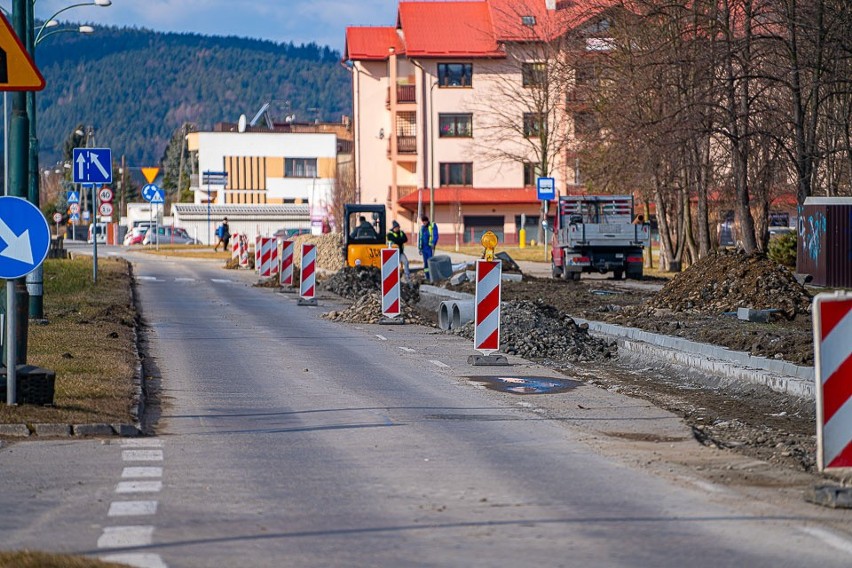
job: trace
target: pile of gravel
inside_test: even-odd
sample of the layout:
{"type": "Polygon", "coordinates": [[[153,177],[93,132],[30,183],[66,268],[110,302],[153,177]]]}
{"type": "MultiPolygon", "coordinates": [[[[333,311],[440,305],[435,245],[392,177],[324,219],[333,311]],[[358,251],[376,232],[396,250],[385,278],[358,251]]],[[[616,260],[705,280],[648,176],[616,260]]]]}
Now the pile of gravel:
{"type": "MultiPolygon", "coordinates": [[[[529,359],[545,359],[557,362],[579,362],[606,359],[613,357],[617,349],[616,344],[593,338],[589,333],[587,324],[578,325],[572,318],[560,312],[555,308],[540,301],[521,300],[504,302],[501,309],[500,348],[501,352],[529,359]]],[[[474,322],[469,322],[459,328],[450,332],[472,340],[474,333],[474,322]]]]}
{"type": "MultiPolygon", "coordinates": [[[[380,292],[381,274],[380,269],[373,267],[359,267],[345,267],[324,280],[319,284],[322,289],[331,292],[348,299],[358,299],[367,294],[380,292]]],[[[412,304],[419,301],[419,283],[408,284],[403,282],[400,286],[402,299],[406,303],[412,304]]]]}
{"type": "Polygon", "coordinates": [[[810,313],[811,297],[805,288],[796,281],[792,273],[785,267],[772,261],[762,254],[750,254],[722,250],[702,259],[674,278],[641,308],[650,315],[661,309],[712,315],[735,311],[740,307],[759,309],[779,309],[789,320],[800,314],[810,313]]]}
{"type": "MultiPolygon", "coordinates": [[[[379,294],[374,292],[362,295],[355,303],[345,310],[327,312],[321,316],[334,321],[353,323],[377,323],[383,318],[381,304],[381,298],[379,294]]],[[[425,323],[417,311],[412,308],[409,304],[403,301],[402,306],[402,316],[406,323],[424,325],[425,323]]]]}

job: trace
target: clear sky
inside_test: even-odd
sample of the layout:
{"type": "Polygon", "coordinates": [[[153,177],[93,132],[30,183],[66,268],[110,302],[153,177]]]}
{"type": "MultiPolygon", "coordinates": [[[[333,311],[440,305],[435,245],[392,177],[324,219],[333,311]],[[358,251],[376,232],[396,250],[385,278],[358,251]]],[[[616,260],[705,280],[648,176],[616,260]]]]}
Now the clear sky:
{"type": "MultiPolygon", "coordinates": [[[[207,35],[230,35],[282,42],[307,43],[312,41],[342,51],[344,45],[345,27],[355,25],[394,25],[398,0],[112,0],[112,6],[104,8],[93,6],[74,8],[63,13],[57,19],[64,21],[122,26],[144,27],[157,31],[185,32],[207,35]]],[[[62,8],[87,0],[37,0],[35,17],[44,21],[62,8]]],[[[0,0],[0,5],[7,9],[11,7],[12,0],[0,0]]]]}

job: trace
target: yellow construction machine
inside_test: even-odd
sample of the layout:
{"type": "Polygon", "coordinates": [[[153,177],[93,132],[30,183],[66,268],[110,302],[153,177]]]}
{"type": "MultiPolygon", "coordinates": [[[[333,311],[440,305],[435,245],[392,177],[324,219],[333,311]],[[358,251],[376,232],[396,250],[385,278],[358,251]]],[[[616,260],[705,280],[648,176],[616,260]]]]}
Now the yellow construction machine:
{"type": "Polygon", "coordinates": [[[347,266],[366,266],[381,267],[381,249],[385,248],[387,231],[385,205],[344,204],[343,235],[344,244],[343,249],[344,260],[347,266]]]}

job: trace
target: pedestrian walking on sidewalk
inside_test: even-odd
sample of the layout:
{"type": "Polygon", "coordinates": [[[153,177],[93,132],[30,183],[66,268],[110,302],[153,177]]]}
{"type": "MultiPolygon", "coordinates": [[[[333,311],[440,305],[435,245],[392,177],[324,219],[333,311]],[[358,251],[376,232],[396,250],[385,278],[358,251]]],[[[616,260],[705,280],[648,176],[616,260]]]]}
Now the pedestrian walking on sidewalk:
{"type": "Polygon", "coordinates": [[[214,247],[214,252],[217,252],[220,244],[223,245],[223,250],[228,252],[230,238],[231,236],[227,216],[223,220],[222,224],[219,225],[216,230],[217,243],[214,247]]]}
{"type": "Polygon", "coordinates": [[[407,282],[411,282],[409,262],[404,252],[404,244],[408,241],[407,236],[404,231],[402,231],[398,222],[394,220],[392,223],[391,229],[387,234],[387,240],[391,245],[395,245],[399,250],[399,258],[404,270],[405,278],[407,282]]]}
{"type": "Polygon", "coordinates": [[[439,238],[438,229],[436,225],[432,223],[427,215],[423,215],[421,218],[422,223],[418,240],[418,249],[423,258],[424,268],[424,273],[427,279],[431,281],[430,273],[428,263],[433,254],[439,238]]]}

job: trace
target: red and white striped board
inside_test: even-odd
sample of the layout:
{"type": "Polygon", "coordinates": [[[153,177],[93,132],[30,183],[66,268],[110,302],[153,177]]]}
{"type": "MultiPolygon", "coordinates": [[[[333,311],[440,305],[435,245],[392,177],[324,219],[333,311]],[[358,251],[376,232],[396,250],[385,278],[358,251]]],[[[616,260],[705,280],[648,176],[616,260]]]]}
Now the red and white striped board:
{"type": "Polygon", "coordinates": [[[500,327],[501,282],[502,261],[495,261],[477,260],[476,267],[475,308],[474,319],[475,324],[474,339],[474,348],[485,356],[499,349],[500,327]]]}
{"type": "Polygon", "coordinates": [[[852,338],[852,293],[820,293],[815,298],[813,304],[817,420],[817,460],[819,470],[846,468],[852,468],[852,338]]]}
{"type": "Polygon", "coordinates": [[[258,233],[255,238],[255,252],[254,256],[255,264],[255,272],[259,273],[260,269],[261,261],[260,263],[261,245],[260,241],[261,237],[258,233]]]}
{"type": "Polygon", "coordinates": [[[399,250],[392,248],[381,249],[381,268],[382,290],[382,314],[388,318],[393,318],[401,315],[399,269],[400,265],[399,250]]]}
{"type": "Polygon", "coordinates": [[[282,240],[281,243],[280,268],[279,273],[280,274],[279,281],[280,286],[293,286],[293,264],[294,242],[290,240],[282,240]]]}
{"type": "Polygon", "coordinates": [[[269,278],[278,274],[278,258],[277,239],[273,237],[259,237],[260,249],[260,265],[259,274],[261,278],[269,278]]]}
{"type": "Polygon", "coordinates": [[[234,233],[231,237],[231,244],[232,260],[238,260],[240,256],[240,238],[239,240],[240,235],[238,233],[234,233]]]}
{"type": "Polygon", "coordinates": [[[316,245],[309,243],[303,243],[301,247],[300,297],[307,300],[315,298],[315,281],[316,245]]]}
{"type": "Polygon", "coordinates": [[[249,268],[248,240],[247,235],[243,234],[238,235],[239,245],[239,266],[242,268],[249,268]]]}

